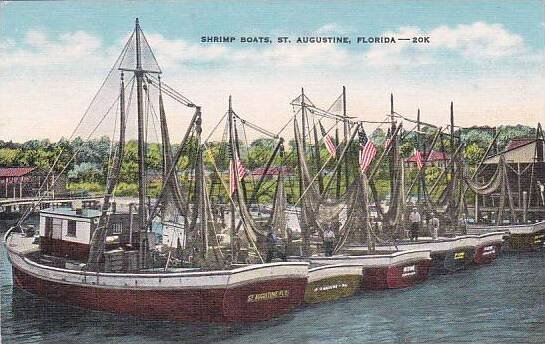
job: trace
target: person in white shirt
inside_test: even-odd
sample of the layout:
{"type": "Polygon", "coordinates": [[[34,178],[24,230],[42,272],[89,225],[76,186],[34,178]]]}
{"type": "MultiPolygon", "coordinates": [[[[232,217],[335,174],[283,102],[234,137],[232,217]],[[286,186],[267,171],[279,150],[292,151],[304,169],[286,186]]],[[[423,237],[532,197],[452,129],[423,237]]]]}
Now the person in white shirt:
{"type": "Polygon", "coordinates": [[[432,217],[430,223],[432,238],[433,240],[437,240],[438,236],[439,226],[440,228],[440,222],[435,213],[432,213],[431,215],[432,217]]]}
{"type": "Polygon", "coordinates": [[[418,240],[420,221],[421,223],[421,216],[416,207],[415,206],[409,216],[409,220],[411,224],[410,233],[410,240],[418,240]]]}
{"type": "Polygon", "coordinates": [[[545,184],[540,181],[537,181],[538,186],[540,191],[540,193],[542,204],[543,205],[545,206],[545,184]]]}
{"type": "Polygon", "coordinates": [[[325,255],[327,256],[331,256],[333,255],[333,251],[335,238],[335,234],[332,229],[329,225],[326,230],[323,233],[324,242],[324,247],[325,255]]]}

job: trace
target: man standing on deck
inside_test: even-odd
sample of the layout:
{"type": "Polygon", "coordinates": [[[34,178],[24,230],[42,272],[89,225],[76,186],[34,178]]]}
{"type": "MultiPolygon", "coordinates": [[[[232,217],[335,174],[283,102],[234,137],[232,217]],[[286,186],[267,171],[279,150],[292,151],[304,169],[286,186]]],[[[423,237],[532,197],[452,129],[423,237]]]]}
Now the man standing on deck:
{"type": "Polygon", "coordinates": [[[440,226],[440,222],[438,218],[435,213],[432,213],[431,216],[432,217],[430,223],[432,238],[433,240],[437,240],[438,236],[439,226],[440,226]]]}
{"type": "Polygon", "coordinates": [[[410,240],[418,240],[420,221],[421,223],[421,216],[416,207],[415,206],[409,216],[409,220],[411,224],[410,233],[410,240]]]}
{"type": "Polygon", "coordinates": [[[333,251],[335,238],[335,234],[332,229],[331,227],[333,226],[329,225],[323,234],[324,240],[323,242],[324,246],[325,255],[327,256],[331,256],[333,255],[333,251]]]}
{"type": "Polygon", "coordinates": [[[537,181],[538,186],[540,193],[542,204],[543,205],[545,206],[545,183],[540,182],[542,181],[537,181]]]}

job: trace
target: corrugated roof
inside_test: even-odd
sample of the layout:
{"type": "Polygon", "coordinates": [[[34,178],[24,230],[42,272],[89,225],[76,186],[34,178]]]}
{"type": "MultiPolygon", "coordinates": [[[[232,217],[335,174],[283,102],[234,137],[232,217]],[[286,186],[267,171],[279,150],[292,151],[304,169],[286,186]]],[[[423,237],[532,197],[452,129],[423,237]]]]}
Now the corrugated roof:
{"type": "Polygon", "coordinates": [[[516,148],[526,145],[535,141],[535,139],[511,139],[507,145],[505,151],[509,151],[516,148]]]}
{"type": "Polygon", "coordinates": [[[28,174],[36,169],[36,167],[0,167],[0,178],[13,177],[19,177],[24,176],[28,174]]]}
{"type": "Polygon", "coordinates": [[[486,158],[485,163],[489,160],[497,156],[502,155],[509,152],[520,148],[530,144],[537,143],[535,142],[543,143],[543,141],[540,137],[539,139],[511,139],[508,143],[504,151],[491,155],[486,158]]]}

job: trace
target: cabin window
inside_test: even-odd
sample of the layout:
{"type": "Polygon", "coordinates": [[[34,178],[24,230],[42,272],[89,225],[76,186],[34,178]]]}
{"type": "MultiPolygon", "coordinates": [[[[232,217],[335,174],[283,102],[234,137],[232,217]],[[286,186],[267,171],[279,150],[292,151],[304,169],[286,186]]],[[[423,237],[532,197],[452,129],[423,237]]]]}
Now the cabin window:
{"type": "Polygon", "coordinates": [[[67,236],[74,237],[76,237],[76,221],[72,220],[70,220],[68,221],[67,230],[67,236]]]}
{"type": "Polygon", "coordinates": [[[113,234],[121,234],[122,232],[122,223],[116,223],[114,224],[113,225],[113,229],[112,227],[113,234]]]}

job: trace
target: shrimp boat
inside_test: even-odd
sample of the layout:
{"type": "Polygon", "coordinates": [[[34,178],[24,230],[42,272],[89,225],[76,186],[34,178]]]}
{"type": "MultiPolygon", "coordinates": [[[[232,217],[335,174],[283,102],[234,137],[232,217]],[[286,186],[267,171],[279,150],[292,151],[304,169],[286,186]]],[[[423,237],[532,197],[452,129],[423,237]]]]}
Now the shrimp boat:
{"type": "Polygon", "coordinates": [[[500,226],[476,224],[471,224],[467,225],[468,233],[481,234],[486,234],[492,231],[498,231],[503,232],[506,238],[505,240],[507,249],[516,251],[533,250],[545,248],[545,221],[542,221],[531,224],[515,225],[504,225],[500,226]]]}
{"type": "Polygon", "coordinates": [[[365,255],[338,255],[329,257],[313,256],[309,258],[310,264],[325,265],[356,265],[361,269],[362,279],[362,288],[368,290],[376,290],[405,288],[424,281],[427,279],[429,270],[431,263],[430,250],[409,250],[383,254],[377,253],[365,255]]]}
{"type": "Polygon", "coordinates": [[[119,140],[113,152],[103,200],[100,209],[83,209],[76,204],[71,208],[53,208],[40,211],[39,232],[24,225],[28,213],[21,218],[18,224],[6,233],[4,240],[12,266],[14,285],[44,298],[88,309],[152,318],[185,321],[218,322],[247,322],[265,320],[287,313],[302,303],[307,282],[308,262],[282,262],[263,264],[238,264],[227,257],[218,244],[206,184],[200,139],[201,127],[201,108],[159,80],[161,71],[136,18],[135,29],[105,82],[107,86],[121,74],[120,91],[114,102],[119,114],[119,140]],[[133,90],[137,93],[136,105],[138,124],[138,169],[139,191],[138,202],[126,213],[117,211],[113,197],[124,155],[126,121],[132,98],[133,90]],[[147,196],[145,112],[152,108],[152,88],[158,91],[163,160],[162,190],[154,205],[147,196]],[[195,111],[183,140],[175,154],[171,151],[163,101],[163,94],[195,111]],[[178,246],[166,252],[158,251],[151,228],[156,220],[177,229],[178,246]],[[191,187],[184,187],[177,170],[181,156],[190,157],[195,163],[190,172],[191,187]],[[131,90],[128,102],[124,101],[126,88],[131,90]],[[132,76],[126,85],[123,74],[132,76]]]}
{"type": "MultiPolygon", "coordinates": [[[[451,238],[440,238],[436,240],[404,241],[393,244],[376,246],[377,252],[389,252],[419,250],[429,250],[432,260],[430,268],[430,273],[444,273],[455,272],[464,269],[473,264],[481,264],[490,262],[496,259],[501,250],[505,234],[504,232],[493,232],[480,235],[468,235],[458,236],[451,238]]],[[[359,254],[364,254],[368,251],[366,247],[347,247],[344,251],[352,255],[359,254]]]]}
{"type": "MultiPolygon", "coordinates": [[[[380,245],[375,247],[377,251],[386,253],[391,252],[413,250],[429,250],[431,259],[430,273],[435,273],[454,272],[463,269],[472,264],[475,253],[479,240],[477,236],[470,236],[466,236],[451,238],[440,238],[437,240],[423,240],[415,242],[405,241],[387,245],[380,245]]],[[[368,251],[366,247],[347,247],[344,251],[352,255],[359,254],[364,254],[368,251]]]]}
{"type": "MultiPolygon", "coordinates": [[[[328,301],[353,295],[363,289],[374,290],[393,288],[403,288],[423,281],[427,278],[431,259],[429,250],[418,250],[383,253],[372,249],[362,254],[347,252],[345,247],[354,242],[360,242],[365,239],[372,247],[374,238],[371,230],[369,197],[367,191],[370,187],[369,179],[360,159],[360,163],[357,167],[358,173],[350,175],[349,171],[357,170],[351,165],[350,152],[359,148],[363,150],[368,140],[361,122],[352,122],[346,112],[345,88],[337,101],[342,105],[342,115],[337,114],[317,108],[303,93],[290,104],[299,109],[293,120],[300,178],[301,204],[300,225],[302,233],[302,256],[289,258],[293,261],[308,261],[311,265],[309,272],[309,280],[305,294],[305,302],[310,303],[328,301]],[[345,123],[344,141],[340,144],[337,133],[336,145],[319,123],[324,143],[329,153],[329,159],[324,164],[320,159],[319,148],[320,142],[315,124],[314,129],[313,155],[306,152],[305,131],[306,127],[305,123],[316,123],[316,119],[307,119],[307,113],[335,119],[337,123],[345,123]],[[315,250],[311,249],[311,235],[322,237],[327,227],[335,231],[335,235],[338,239],[333,250],[333,256],[324,256],[320,251],[319,239],[315,250]],[[335,165],[327,184],[321,173],[329,161],[334,161],[335,165]],[[314,168],[317,172],[313,178],[311,171],[311,164],[306,163],[308,156],[314,156],[314,168]],[[330,192],[330,184],[335,183],[334,192],[330,192]],[[298,113],[301,117],[301,129],[299,128],[298,113]],[[344,173],[344,194],[341,188],[344,173]],[[341,147],[340,151],[336,152],[337,146],[341,147]]],[[[396,127],[391,132],[390,142],[396,141],[400,128],[396,127]]],[[[395,205],[387,216],[395,217],[396,209],[395,205]]],[[[389,151],[395,149],[391,144],[380,159],[389,151]]],[[[336,108],[335,103],[329,109],[336,108]]]]}

